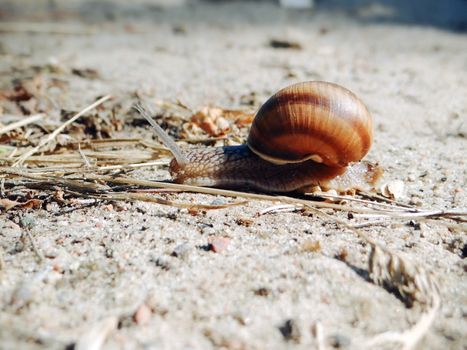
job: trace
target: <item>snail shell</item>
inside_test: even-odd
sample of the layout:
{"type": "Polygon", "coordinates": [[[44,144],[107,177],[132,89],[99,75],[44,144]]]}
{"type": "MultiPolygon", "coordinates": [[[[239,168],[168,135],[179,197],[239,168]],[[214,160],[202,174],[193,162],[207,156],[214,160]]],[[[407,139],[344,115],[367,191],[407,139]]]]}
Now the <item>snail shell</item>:
{"type": "Polygon", "coordinates": [[[361,160],[369,150],[372,140],[372,118],[366,107],[359,98],[347,89],[332,83],[316,81],[300,83],[284,88],[271,97],[259,110],[253,122],[247,142],[251,150],[264,159],[277,164],[302,162],[308,159],[331,166],[345,166],[349,163],[361,160]]]}

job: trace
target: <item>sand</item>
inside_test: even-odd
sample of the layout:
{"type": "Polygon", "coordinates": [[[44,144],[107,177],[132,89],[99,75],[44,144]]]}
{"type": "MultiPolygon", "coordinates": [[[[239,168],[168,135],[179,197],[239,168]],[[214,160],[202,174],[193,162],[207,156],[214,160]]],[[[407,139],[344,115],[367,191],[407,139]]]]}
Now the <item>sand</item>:
{"type": "MultiPolygon", "coordinates": [[[[361,349],[365,341],[382,332],[407,330],[421,317],[422,307],[408,307],[393,293],[367,279],[369,245],[353,233],[332,221],[301,211],[261,215],[257,214],[274,203],[252,200],[245,205],[197,213],[178,208],[143,202],[100,204],[68,212],[41,209],[31,211],[36,248],[45,256],[45,263],[38,263],[28,240],[21,242],[20,211],[0,212],[0,349],[56,349],[89,347],[85,340],[103,338],[102,349],[318,349],[321,334],[325,348],[361,349]],[[228,245],[218,253],[209,248],[213,237],[228,237],[216,243],[228,245]]],[[[110,94],[119,99],[138,93],[151,100],[178,100],[195,109],[210,105],[228,108],[257,107],[271,94],[290,83],[309,80],[325,80],[339,83],[353,91],[364,100],[375,119],[375,140],[367,159],[380,164],[385,170],[383,181],[402,180],[406,188],[401,202],[433,210],[466,210],[467,38],[464,34],[428,27],[357,21],[343,14],[311,11],[286,12],[270,3],[234,3],[157,6],[143,4],[72,2],[52,16],[43,8],[17,13],[7,20],[29,22],[38,21],[43,25],[32,32],[22,32],[18,24],[0,35],[0,84],[4,90],[33,66],[54,65],[69,68],[97,70],[96,79],[67,75],[67,93],[52,95],[60,109],[79,111],[99,96],[110,94]],[[276,49],[269,45],[271,39],[296,42],[302,49],[276,49]]],[[[416,349],[466,349],[467,341],[466,231],[447,225],[447,220],[412,222],[407,218],[365,228],[366,235],[432,273],[439,284],[442,304],[435,321],[416,349]]],[[[232,202],[228,197],[181,193],[169,197],[178,201],[212,204],[232,202]]],[[[170,180],[166,166],[134,171],[131,176],[141,179],[170,180]]],[[[136,132],[127,125],[117,136],[131,136],[136,132]]],[[[140,127],[140,132],[148,139],[155,139],[151,132],[140,127]]],[[[401,345],[390,343],[377,348],[398,349],[401,345]]],[[[334,213],[344,219],[346,213],[334,213]]]]}

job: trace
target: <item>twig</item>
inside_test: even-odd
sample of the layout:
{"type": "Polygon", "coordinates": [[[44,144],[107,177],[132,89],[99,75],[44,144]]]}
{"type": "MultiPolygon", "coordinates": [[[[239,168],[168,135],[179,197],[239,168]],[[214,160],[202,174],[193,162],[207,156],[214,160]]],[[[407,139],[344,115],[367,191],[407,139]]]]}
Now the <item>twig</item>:
{"type": "Polygon", "coordinates": [[[26,159],[37,152],[43,147],[51,141],[59,134],[69,125],[75,121],[84,114],[98,106],[107,100],[111,98],[111,95],[106,95],[84,109],[75,115],[56,129],[44,139],[38,145],[21,156],[13,165],[13,167],[19,166],[19,165],[23,164],[26,159]]]}
{"type": "Polygon", "coordinates": [[[422,338],[426,334],[433,323],[441,305],[441,300],[437,283],[432,276],[421,267],[413,264],[409,261],[378,246],[372,246],[370,257],[370,276],[376,284],[397,289],[406,302],[417,301],[427,308],[416,323],[406,331],[402,332],[397,332],[391,331],[382,333],[372,338],[366,343],[366,347],[370,349],[374,349],[376,344],[387,342],[398,342],[403,345],[402,350],[412,350],[422,338]]]}
{"type": "Polygon", "coordinates": [[[382,333],[375,336],[366,342],[365,347],[369,349],[373,349],[378,348],[377,344],[392,342],[397,342],[403,344],[402,350],[410,350],[414,348],[431,326],[440,307],[440,301],[439,297],[436,297],[435,303],[427,312],[423,314],[414,326],[403,332],[395,332],[391,331],[382,333]]]}
{"type": "Polygon", "coordinates": [[[430,328],[440,307],[441,302],[438,285],[434,277],[420,266],[414,264],[405,258],[388,250],[369,237],[362,231],[352,227],[346,221],[331,216],[316,208],[309,207],[310,210],[327,219],[336,222],[350,230],[371,245],[369,264],[370,276],[374,283],[381,286],[385,286],[391,289],[396,289],[407,304],[416,301],[428,308],[415,325],[408,330],[402,333],[396,332],[386,332],[379,335],[370,340],[365,346],[370,349],[375,349],[374,344],[383,342],[396,341],[403,344],[403,350],[412,350],[430,328]]]}
{"type": "Polygon", "coordinates": [[[11,123],[1,128],[0,129],[0,135],[32,123],[36,122],[41,119],[46,115],[43,114],[37,114],[30,116],[19,121],[11,123]]]}
{"type": "MultiPolygon", "coordinates": [[[[333,200],[338,199],[345,201],[357,202],[369,205],[383,207],[388,209],[388,210],[392,209],[394,211],[406,211],[410,209],[416,209],[408,205],[397,203],[397,204],[391,201],[389,203],[385,203],[377,202],[349,196],[345,196],[325,193],[321,192],[314,193],[304,193],[309,196],[320,198],[320,197],[329,199],[333,200]]],[[[378,199],[381,200],[379,197],[382,197],[378,195],[378,199]]],[[[389,201],[385,198],[385,202],[389,201]]],[[[369,197],[368,196],[365,192],[365,196],[369,197]]]]}
{"type": "Polygon", "coordinates": [[[326,350],[325,339],[324,330],[322,325],[320,322],[316,322],[315,327],[316,334],[316,338],[318,345],[318,350],[326,350]]]}
{"type": "Polygon", "coordinates": [[[208,210],[218,209],[222,209],[234,206],[242,205],[246,203],[245,201],[236,202],[219,205],[200,204],[192,203],[184,203],[176,202],[159,198],[145,194],[140,193],[124,192],[118,193],[92,194],[85,194],[84,196],[97,199],[104,200],[112,200],[132,202],[137,201],[141,201],[173,206],[178,208],[208,210]]]}
{"type": "Polygon", "coordinates": [[[88,168],[91,167],[91,164],[84,153],[81,149],[81,145],[79,142],[78,147],[78,151],[82,158],[84,162],[86,167],[88,168]]]}
{"type": "Polygon", "coordinates": [[[106,339],[113,330],[115,330],[118,324],[118,320],[117,317],[112,316],[98,322],[95,324],[83,334],[79,338],[74,347],[74,349],[79,350],[100,350],[102,347],[106,339]]]}
{"type": "Polygon", "coordinates": [[[386,220],[375,220],[373,221],[368,221],[360,223],[353,224],[349,224],[349,227],[354,228],[362,228],[372,226],[376,226],[380,225],[383,226],[388,224],[388,221],[386,220]]]}
{"type": "MultiPolygon", "coordinates": [[[[294,204],[299,204],[315,208],[325,208],[356,213],[363,213],[367,215],[374,214],[370,217],[379,218],[406,219],[448,218],[457,220],[461,217],[467,217],[467,212],[455,210],[447,211],[440,210],[432,211],[413,209],[409,209],[405,212],[380,209],[376,209],[331,203],[310,201],[281,195],[277,196],[251,193],[213,188],[144,180],[140,180],[123,176],[117,177],[95,174],[89,174],[85,173],[77,174],[75,178],[71,177],[65,179],[58,177],[41,177],[22,170],[18,170],[7,167],[0,167],[0,173],[13,174],[33,179],[47,181],[61,181],[62,184],[67,185],[66,180],[69,185],[77,184],[81,187],[87,188],[86,183],[90,185],[89,181],[97,181],[117,184],[132,185],[154,188],[159,188],[172,189],[181,191],[219,195],[241,198],[261,200],[294,204]],[[73,179],[80,183],[72,182],[73,179]]],[[[93,191],[106,189],[93,184],[93,191]]],[[[352,228],[350,224],[346,223],[350,229],[352,228]]]]}
{"type": "Polygon", "coordinates": [[[63,25],[55,23],[42,23],[20,22],[5,22],[0,24],[0,32],[10,32],[17,33],[15,32],[26,33],[43,33],[47,34],[70,35],[90,35],[96,32],[91,30],[87,27],[84,29],[81,27],[72,27],[69,25],[63,25]]]}
{"type": "Polygon", "coordinates": [[[44,257],[41,252],[40,252],[36,246],[34,239],[28,228],[26,228],[24,229],[29,239],[33,250],[38,259],[39,263],[41,263],[44,261],[44,257]]]}
{"type": "Polygon", "coordinates": [[[0,247],[0,273],[3,270],[5,265],[3,255],[3,249],[4,248],[0,247]]]}
{"type": "Polygon", "coordinates": [[[298,205],[290,204],[281,204],[279,205],[275,205],[262,210],[257,214],[260,216],[267,214],[274,214],[282,212],[293,212],[297,210],[303,209],[303,205],[299,204],[298,205]]]}
{"type": "Polygon", "coordinates": [[[3,174],[16,175],[25,178],[38,181],[31,183],[22,185],[27,186],[33,186],[33,188],[55,188],[58,186],[62,186],[76,191],[83,192],[100,192],[111,189],[108,186],[94,183],[95,182],[86,182],[81,180],[77,180],[69,179],[61,177],[49,176],[47,177],[35,174],[32,174],[24,170],[2,167],[4,168],[0,168],[0,175],[3,174]]]}

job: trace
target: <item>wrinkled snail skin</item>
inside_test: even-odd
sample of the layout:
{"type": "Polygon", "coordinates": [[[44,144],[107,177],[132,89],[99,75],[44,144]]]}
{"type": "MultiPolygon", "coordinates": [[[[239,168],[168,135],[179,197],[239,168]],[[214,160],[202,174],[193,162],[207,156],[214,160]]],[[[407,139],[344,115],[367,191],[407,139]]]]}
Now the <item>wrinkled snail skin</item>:
{"type": "Polygon", "coordinates": [[[184,153],[188,160],[187,164],[180,166],[174,158],[169,169],[174,182],[191,185],[212,187],[231,188],[254,189],[266,192],[289,192],[297,190],[304,192],[315,186],[320,186],[323,190],[334,189],[339,192],[358,189],[368,191],[372,189],[380,174],[379,168],[367,162],[360,162],[352,164],[347,167],[332,167],[310,160],[299,163],[293,163],[278,165],[267,161],[257,156],[245,145],[228,147],[212,147],[196,149],[184,153]]]}
{"type": "MultiPolygon", "coordinates": [[[[371,146],[373,135],[373,126],[372,117],[363,103],[351,91],[332,83],[315,81],[295,84],[281,90],[274,95],[260,108],[253,121],[246,145],[227,147],[213,147],[181,151],[174,142],[163,142],[171,150],[175,157],[170,164],[169,170],[175,182],[193,185],[235,188],[249,188],[271,192],[286,192],[318,186],[324,189],[334,189],[340,192],[351,190],[371,190],[382,173],[381,169],[367,162],[360,161],[366,154],[371,146]]],[[[156,131],[162,140],[169,138],[157,125],[156,131]]],[[[141,114],[153,125],[153,120],[139,108],[141,114]]]]}

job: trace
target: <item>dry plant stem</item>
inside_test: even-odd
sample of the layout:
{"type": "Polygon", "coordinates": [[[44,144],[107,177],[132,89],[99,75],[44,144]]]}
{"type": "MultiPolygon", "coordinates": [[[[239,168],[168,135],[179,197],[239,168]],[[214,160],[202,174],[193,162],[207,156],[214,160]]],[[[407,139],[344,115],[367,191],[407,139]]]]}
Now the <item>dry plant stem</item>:
{"type": "MultiPolygon", "coordinates": [[[[83,155],[87,158],[92,160],[97,166],[120,165],[124,165],[131,162],[136,163],[141,163],[161,158],[159,154],[156,155],[152,152],[139,150],[94,152],[89,150],[82,151],[61,154],[55,154],[36,156],[32,156],[27,159],[25,163],[42,167],[42,164],[56,164],[78,168],[83,165],[83,155]]],[[[14,159],[0,157],[0,162],[3,162],[7,164],[14,162],[14,159]]],[[[166,164],[166,162],[160,164],[166,164]]]]}
{"type": "Polygon", "coordinates": [[[5,22],[0,24],[0,32],[21,33],[41,33],[63,35],[90,35],[95,33],[95,31],[88,29],[84,30],[80,27],[73,27],[69,25],[64,25],[56,23],[42,23],[20,22],[5,22]]]}
{"type": "Polygon", "coordinates": [[[73,349],[80,350],[100,350],[106,339],[112,331],[116,329],[118,324],[118,321],[117,317],[111,316],[96,323],[88,330],[80,336],[73,349]]]}
{"type": "Polygon", "coordinates": [[[384,332],[370,339],[365,345],[369,349],[375,349],[377,344],[392,342],[397,342],[402,343],[402,350],[410,350],[414,348],[431,326],[434,321],[441,304],[441,301],[438,295],[435,295],[432,307],[424,314],[422,316],[414,326],[403,332],[384,332]]]}
{"type": "Polygon", "coordinates": [[[84,153],[81,149],[81,144],[78,144],[78,150],[84,162],[86,167],[88,168],[92,166],[88,159],[84,153]]]}
{"type": "Polygon", "coordinates": [[[192,192],[260,200],[273,201],[294,204],[347,211],[355,213],[378,214],[373,217],[382,218],[422,219],[431,218],[440,218],[447,217],[452,219],[467,216],[467,212],[461,211],[422,211],[414,209],[409,209],[405,212],[396,212],[388,210],[357,207],[333,203],[317,202],[284,196],[277,196],[249,193],[205,187],[200,187],[187,185],[141,180],[125,177],[116,177],[94,174],[76,174],[78,178],[66,178],[46,176],[39,176],[28,171],[9,168],[10,167],[0,167],[0,176],[3,174],[15,175],[39,181],[38,186],[42,180],[46,184],[51,184],[75,187],[77,192],[100,192],[109,188],[109,187],[88,182],[89,180],[119,184],[142,186],[152,188],[161,188],[192,192]]]}
{"type": "Polygon", "coordinates": [[[135,105],[135,109],[147,120],[154,129],[164,145],[168,146],[179,164],[187,164],[188,162],[187,158],[183,155],[173,139],[169,137],[169,135],[154,121],[149,113],[145,107],[140,103],[135,105]]]}
{"type": "Polygon", "coordinates": [[[387,219],[385,220],[377,220],[365,222],[354,224],[349,224],[349,227],[359,229],[357,228],[362,228],[372,226],[384,226],[388,225],[388,221],[387,219]]]}
{"type": "Polygon", "coordinates": [[[139,163],[122,165],[102,166],[95,168],[96,171],[121,170],[136,168],[148,167],[157,166],[161,166],[168,165],[170,161],[168,160],[159,160],[161,161],[156,161],[143,163],[139,163]]]}
{"type": "Polygon", "coordinates": [[[380,245],[360,230],[353,228],[345,221],[327,214],[320,210],[312,207],[307,207],[313,212],[333,222],[336,222],[345,227],[371,245],[371,250],[369,262],[370,268],[370,276],[374,282],[379,285],[389,284],[400,292],[402,297],[412,299],[426,307],[425,311],[417,322],[409,329],[403,332],[385,332],[374,337],[365,344],[365,348],[374,349],[375,343],[398,342],[403,345],[402,350],[412,350],[427,332],[433,323],[436,315],[439,310],[441,301],[437,284],[433,277],[422,268],[420,266],[414,265],[403,257],[391,252],[380,245]]]}
{"type": "MultiPolygon", "coordinates": [[[[112,170],[129,170],[137,168],[160,166],[168,165],[169,160],[162,160],[156,161],[143,163],[139,163],[119,165],[99,166],[95,167],[91,166],[90,168],[76,167],[52,166],[47,167],[33,168],[28,169],[29,174],[50,176],[54,175],[61,176],[68,174],[78,174],[96,172],[106,172],[112,170]]],[[[0,174],[2,170],[0,166],[0,174]]]]}
{"type": "Polygon", "coordinates": [[[111,95],[106,95],[76,114],[56,129],[44,139],[38,145],[21,156],[12,166],[15,167],[23,164],[26,159],[37,152],[43,147],[51,141],[59,134],[69,125],[86,113],[95,108],[104,102],[111,98],[111,95]]]}
{"type": "Polygon", "coordinates": [[[29,229],[25,229],[25,231],[30,241],[31,245],[32,248],[37,258],[39,263],[42,263],[44,260],[44,258],[42,254],[38,249],[36,245],[33,237],[29,229]]]}
{"type": "Polygon", "coordinates": [[[36,182],[25,184],[22,185],[27,186],[34,188],[55,188],[61,186],[80,192],[101,192],[109,189],[109,187],[104,185],[97,184],[93,182],[85,182],[81,180],[70,180],[62,177],[46,176],[31,174],[24,170],[2,167],[4,168],[0,168],[0,176],[4,174],[12,175],[16,175],[28,179],[35,180],[36,182]]]}
{"type": "Polygon", "coordinates": [[[321,323],[320,322],[316,322],[315,326],[316,334],[316,338],[318,345],[318,350],[326,350],[325,336],[323,327],[321,323]]]}
{"type": "Polygon", "coordinates": [[[4,269],[5,265],[4,259],[3,256],[4,256],[3,252],[3,248],[0,247],[0,274],[3,269],[4,269]]]}
{"type": "Polygon", "coordinates": [[[267,208],[259,212],[258,215],[261,216],[267,214],[274,214],[282,212],[291,212],[302,209],[304,205],[282,204],[278,204],[280,205],[275,205],[267,208]]]}
{"type": "Polygon", "coordinates": [[[357,193],[361,195],[372,199],[381,201],[395,205],[399,205],[398,206],[410,208],[411,206],[401,202],[397,201],[393,199],[388,198],[378,194],[364,191],[360,190],[358,190],[357,193]]]}
{"type": "MultiPolygon", "coordinates": [[[[393,204],[387,203],[382,203],[348,196],[329,194],[321,192],[314,193],[304,193],[312,197],[323,198],[327,198],[333,200],[338,199],[344,201],[349,201],[367,204],[368,205],[383,207],[389,210],[400,211],[406,211],[409,209],[414,209],[413,207],[403,204],[402,205],[398,203],[390,202],[393,204]]],[[[387,202],[387,200],[384,201],[387,202]]]]}
{"type": "Polygon", "coordinates": [[[123,193],[114,193],[96,194],[92,194],[84,195],[90,198],[105,200],[128,201],[134,202],[137,201],[141,201],[173,206],[178,208],[206,210],[222,209],[234,206],[242,205],[246,203],[246,201],[235,202],[222,205],[209,205],[205,204],[185,203],[176,202],[162,199],[151,196],[146,194],[127,192],[123,193]]]}
{"type": "Polygon", "coordinates": [[[0,128],[0,135],[32,123],[36,122],[41,119],[46,115],[43,114],[37,114],[30,116],[21,120],[17,122],[12,123],[0,128]]]}
{"type": "Polygon", "coordinates": [[[352,212],[379,214],[379,217],[404,218],[424,218],[426,212],[430,218],[437,217],[467,216],[467,212],[461,211],[422,211],[411,209],[404,213],[388,211],[382,209],[356,208],[351,206],[332,203],[316,202],[285,196],[278,196],[258,194],[227,190],[223,190],[214,188],[168,183],[163,183],[154,181],[140,180],[124,177],[101,176],[91,174],[84,175],[83,179],[97,179],[108,182],[113,183],[144,186],[146,187],[165,188],[191,192],[210,194],[261,200],[282,202],[294,204],[299,204],[316,207],[327,208],[352,212]]]}

